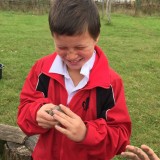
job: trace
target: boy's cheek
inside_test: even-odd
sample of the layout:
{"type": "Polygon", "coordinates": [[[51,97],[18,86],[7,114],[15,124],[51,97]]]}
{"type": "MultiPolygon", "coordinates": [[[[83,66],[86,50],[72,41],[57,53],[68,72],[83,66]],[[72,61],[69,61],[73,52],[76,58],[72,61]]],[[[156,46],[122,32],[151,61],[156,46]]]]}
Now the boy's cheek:
{"type": "Polygon", "coordinates": [[[64,57],[67,51],[62,51],[58,49],[56,51],[58,55],[59,55],[62,59],[63,55],[64,57]]]}

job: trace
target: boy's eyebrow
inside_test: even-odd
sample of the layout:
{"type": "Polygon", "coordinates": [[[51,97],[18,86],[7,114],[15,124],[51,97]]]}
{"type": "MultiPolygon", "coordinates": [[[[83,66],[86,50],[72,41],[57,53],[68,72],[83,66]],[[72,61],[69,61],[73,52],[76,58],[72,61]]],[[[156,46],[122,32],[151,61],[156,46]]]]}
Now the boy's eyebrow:
{"type": "Polygon", "coordinates": [[[82,46],[78,45],[80,46],[75,46],[75,48],[86,48],[88,46],[84,46],[80,45],[82,46]]]}
{"type": "Polygon", "coordinates": [[[56,44],[56,46],[61,47],[66,47],[66,45],[64,44],[56,44]]]}
{"type": "MultiPolygon", "coordinates": [[[[78,45],[74,45],[74,47],[87,47],[87,45],[85,44],[76,44],[78,45]]],[[[60,44],[55,45],[58,47],[67,47],[67,46],[60,44]]]]}
{"type": "Polygon", "coordinates": [[[67,49],[69,47],[65,46],[56,46],[59,48],[67,49]]]}
{"type": "Polygon", "coordinates": [[[65,47],[65,45],[60,45],[62,44],[58,45],[58,44],[55,46],[61,47],[65,47]]]}

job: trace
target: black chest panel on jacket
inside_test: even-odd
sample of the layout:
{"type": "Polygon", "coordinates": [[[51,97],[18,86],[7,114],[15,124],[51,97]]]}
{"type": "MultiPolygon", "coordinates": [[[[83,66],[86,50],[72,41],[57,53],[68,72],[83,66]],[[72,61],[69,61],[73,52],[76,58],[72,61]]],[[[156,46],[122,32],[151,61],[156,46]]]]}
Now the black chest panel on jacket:
{"type": "Polygon", "coordinates": [[[115,104],[114,96],[113,91],[111,85],[110,88],[107,89],[99,87],[96,88],[96,100],[97,106],[96,104],[97,108],[97,118],[102,118],[106,119],[106,112],[107,110],[112,108],[115,104]]]}
{"type": "Polygon", "coordinates": [[[46,75],[42,73],[43,74],[40,74],[38,81],[37,87],[36,90],[42,92],[43,92],[45,98],[48,97],[48,88],[50,79],[51,78],[46,75]]]}

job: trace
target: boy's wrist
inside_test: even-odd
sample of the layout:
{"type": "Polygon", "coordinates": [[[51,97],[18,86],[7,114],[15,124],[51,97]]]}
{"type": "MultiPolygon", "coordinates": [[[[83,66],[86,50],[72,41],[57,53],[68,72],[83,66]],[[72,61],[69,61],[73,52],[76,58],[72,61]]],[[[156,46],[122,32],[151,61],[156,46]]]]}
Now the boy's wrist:
{"type": "Polygon", "coordinates": [[[78,142],[80,144],[89,146],[93,146],[95,138],[94,134],[95,132],[95,130],[94,126],[93,128],[91,124],[90,126],[88,122],[84,122],[86,126],[86,131],[84,139],[82,141],[78,142]]]}

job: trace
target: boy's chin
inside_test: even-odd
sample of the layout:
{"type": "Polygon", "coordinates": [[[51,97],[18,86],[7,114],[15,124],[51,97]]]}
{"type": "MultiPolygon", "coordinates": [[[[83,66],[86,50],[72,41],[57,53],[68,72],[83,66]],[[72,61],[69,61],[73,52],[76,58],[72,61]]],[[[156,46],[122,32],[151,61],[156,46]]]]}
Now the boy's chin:
{"type": "Polygon", "coordinates": [[[67,65],[67,68],[70,70],[81,70],[81,69],[83,65],[82,64],[80,65],[67,65]]]}
{"type": "Polygon", "coordinates": [[[80,71],[81,69],[81,67],[68,67],[68,70],[76,70],[80,71]]]}

